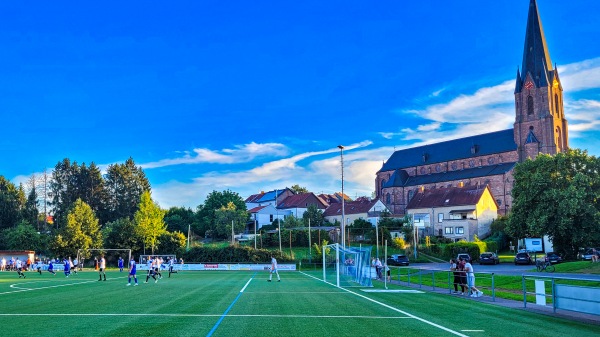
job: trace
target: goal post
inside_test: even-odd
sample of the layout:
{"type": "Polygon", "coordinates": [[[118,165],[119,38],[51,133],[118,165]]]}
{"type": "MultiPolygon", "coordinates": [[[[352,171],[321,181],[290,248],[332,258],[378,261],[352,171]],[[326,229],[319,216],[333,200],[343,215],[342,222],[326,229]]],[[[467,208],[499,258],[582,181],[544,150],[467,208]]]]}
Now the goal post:
{"type": "Polygon", "coordinates": [[[118,249],[100,248],[95,249],[78,249],[77,253],[77,257],[80,264],[80,268],[83,268],[85,262],[93,261],[95,257],[99,259],[102,254],[105,257],[107,266],[117,266],[117,262],[119,257],[123,258],[124,262],[124,267],[128,269],[129,267],[129,263],[131,260],[131,249],[118,249]]]}
{"type": "Polygon", "coordinates": [[[337,244],[326,245],[322,247],[323,271],[323,281],[336,285],[338,287],[372,287],[372,280],[370,276],[370,264],[371,246],[359,247],[343,247],[337,244]]]}

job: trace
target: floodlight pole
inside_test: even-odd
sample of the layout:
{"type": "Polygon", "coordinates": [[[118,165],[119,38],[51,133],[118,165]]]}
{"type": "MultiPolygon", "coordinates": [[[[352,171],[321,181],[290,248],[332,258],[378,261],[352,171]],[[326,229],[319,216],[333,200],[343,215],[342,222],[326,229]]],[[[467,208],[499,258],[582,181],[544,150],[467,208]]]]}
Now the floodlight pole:
{"type": "Polygon", "coordinates": [[[253,248],[257,249],[257,241],[256,234],[257,236],[256,229],[257,231],[256,227],[257,225],[256,216],[255,214],[254,225],[254,245],[255,247],[253,248]]]}
{"type": "Polygon", "coordinates": [[[280,253],[282,253],[281,233],[281,231],[280,220],[278,214],[277,194],[278,190],[276,188],[275,205],[276,210],[278,225],[279,243],[280,253]]]}
{"type": "Polygon", "coordinates": [[[346,247],[345,242],[345,205],[344,184],[344,169],[343,152],[344,146],[342,145],[338,145],[339,150],[340,148],[341,168],[341,178],[342,210],[342,221],[341,225],[342,239],[342,247],[344,248],[346,247]]]}

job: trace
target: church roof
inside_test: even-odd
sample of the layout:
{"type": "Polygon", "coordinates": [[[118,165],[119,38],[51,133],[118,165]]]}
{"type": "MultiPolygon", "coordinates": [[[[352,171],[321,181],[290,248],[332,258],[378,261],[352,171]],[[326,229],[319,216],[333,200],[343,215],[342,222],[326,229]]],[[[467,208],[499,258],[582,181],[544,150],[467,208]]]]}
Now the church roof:
{"type": "Polygon", "coordinates": [[[407,209],[414,209],[438,207],[463,206],[469,206],[476,205],[481,198],[484,192],[489,187],[485,186],[471,186],[462,188],[456,187],[432,189],[417,193],[410,201],[407,206],[407,209]]]}
{"type": "MultiPolygon", "coordinates": [[[[547,86],[553,79],[553,73],[552,64],[548,50],[537,5],[536,0],[530,0],[525,40],[522,65],[521,70],[521,83],[524,83],[528,74],[530,74],[534,83],[539,87],[547,86]]],[[[519,92],[521,88],[518,81],[514,91],[519,92]]]]}
{"type": "Polygon", "coordinates": [[[434,184],[443,183],[449,181],[463,180],[504,174],[508,172],[515,166],[515,162],[492,165],[446,172],[414,176],[410,176],[403,170],[398,170],[393,173],[389,180],[384,184],[383,188],[396,187],[404,187],[419,186],[429,184],[434,184]]]}
{"type": "Polygon", "coordinates": [[[380,171],[387,171],[405,168],[463,159],[517,150],[517,146],[515,143],[513,129],[509,129],[500,131],[468,137],[437,143],[395,151],[386,163],[385,162],[380,171]]]}

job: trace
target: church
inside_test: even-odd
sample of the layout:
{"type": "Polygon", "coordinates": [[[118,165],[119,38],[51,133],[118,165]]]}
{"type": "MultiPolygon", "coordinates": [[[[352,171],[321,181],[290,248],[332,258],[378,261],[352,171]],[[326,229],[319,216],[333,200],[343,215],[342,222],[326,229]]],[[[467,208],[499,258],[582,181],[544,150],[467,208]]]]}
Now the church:
{"type": "Polygon", "coordinates": [[[568,149],[568,127],[563,105],[563,90],[557,69],[552,63],[546,42],[536,0],[530,0],[523,54],[522,65],[517,71],[514,93],[515,105],[515,121],[512,129],[483,134],[411,148],[395,151],[376,174],[375,189],[377,198],[382,201],[393,214],[401,216],[407,214],[407,207],[412,199],[419,193],[423,194],[436,189],[460,189],[478,187],[488,187],[497,206],[498,214],[507,214],[512,203],[511,192],[513,184],[513,171],[516,164],[541,154],[555,154],[568,149]]]}

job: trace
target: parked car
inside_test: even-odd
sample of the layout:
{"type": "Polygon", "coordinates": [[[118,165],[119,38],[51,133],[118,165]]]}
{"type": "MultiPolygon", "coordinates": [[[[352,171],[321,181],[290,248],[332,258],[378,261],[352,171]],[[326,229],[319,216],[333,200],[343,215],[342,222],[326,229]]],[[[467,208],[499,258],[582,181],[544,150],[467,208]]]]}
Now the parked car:
{"type": "Polygon", "coordinates": [[[529,253],[523,252],[519,252],[521,253],[517,253],[515,257],[514,262],[515,265],[520,264],[533,264],[533,259],[529,253]]]}
{"type": "Polygon", "coordinates": [[[461,259],[461,258],[466,262],[467,262],[471,263],[472,261],[470,255],[467,253],[459,253],[457,256],[457,261],[461,259]]]}
{"type": "Polygon", "coordinates": [[[554,252],[548,252],[546,255],[546,259],[552,264],[554,264],[562,262],[562,258],[558,253],[554,252]]]}
{"type": "Polygon", "coordinates": [[[584,260],[592,260],[592,257],[594,254],[593,250],[595,249],[597,255],[600,254],[600,248],[587,248],[583,254],[581,254],[581,259],[584,260]]]}
{"type": "Polygon", "coordinates": [[[409,266],[409,258],[405,255],[391,255],[387,260],[387,265],[390,266],[409,266]]]}
{"type": "Polygon", "coordinates": [[[485,252],[481,254],[479,260],[479,264],[483,265],[484,264],[490,264],[495,265],[500,263],[499,258],[495,253],[491,252],[485,252]]]}

